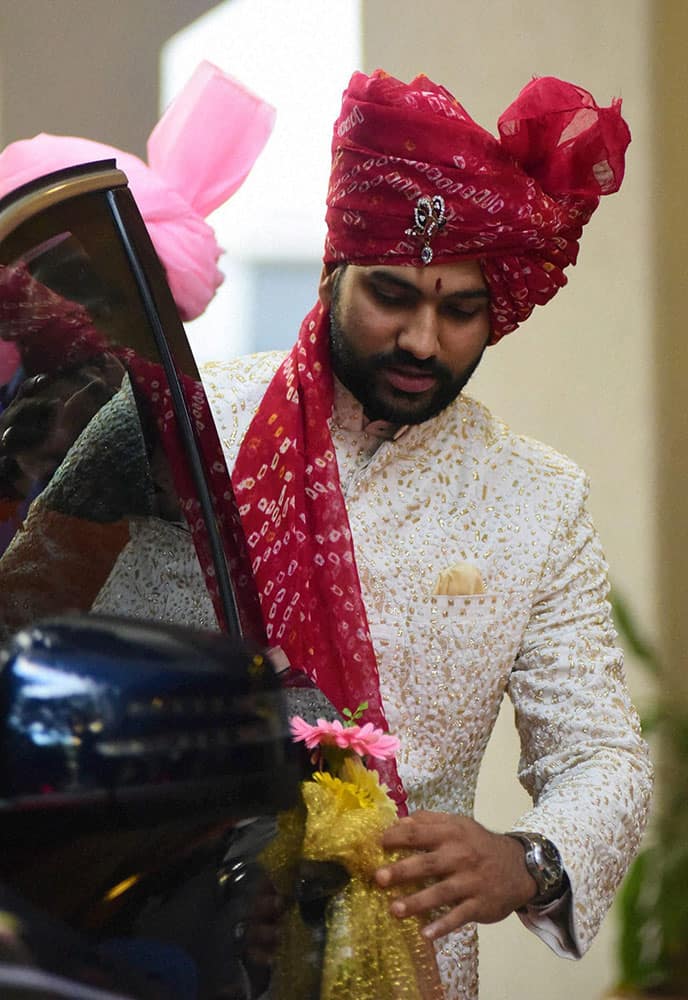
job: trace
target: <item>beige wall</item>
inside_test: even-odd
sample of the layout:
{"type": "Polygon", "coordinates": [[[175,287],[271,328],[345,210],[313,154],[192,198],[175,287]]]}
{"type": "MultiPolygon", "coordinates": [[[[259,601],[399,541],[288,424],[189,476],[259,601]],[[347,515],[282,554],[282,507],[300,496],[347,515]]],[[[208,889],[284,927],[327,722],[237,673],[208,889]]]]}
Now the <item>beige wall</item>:
{"type": "Polygon", "coordinates": [[[644,0],[612,0],[603,5],[594,0],[495,0],[479,5],[462,0],[393,0],[369,0],[365,7],[365,68],[380,66],[405,78],[422,70],[447,85],[481,124],[495,132],[497,117],[531,76],[553,74],[583,84],[602,104],[619,95],[633,134],[622,192],[603,201],[584,232],[578,266],[568,270],[569,283],[546,308],[537,309],[527,324],[489,351],[471,389],[517,430],[540,438],[565,452],[586,469],[592,481],[591,503],[618,585],[629,592],[645,623],[655,624],[654,547],[652,529],[655,487],[654,443],[656,435],[653,319],[655,306],[650,188],[653,165],[650,65],[647,48],[651,4],[644,0]]]}
{"type": "Polygon", "coordinates": [[[686,334],[685,296],[688,285],[688,199],[685,192],[688,160],[688,114],[686,98],[688,91],[688,4],[682,0],[662,0],[655,12],[653,81],[656,99],[653,110],[656,117],[652,199],[656,214],[656,369],[657,423],[658,508],[661,513],[657,531],[658,583],[661,611],[661,650],[670,672],[673,692],[679,695],[688,711],[688,636],[687,593],[685,567],[688,563],[688,519],[686,513],[688,486],[688,338],[686,334]]]}
{"type": "MultiPolygon", "coordinates": [[[[557,75],[587,87],[602,105],[621,95],[633,135],[622,192],[604,200],[584,232],[578,266],[569,270],[569,285],[516,332],[489,351],[470,390],[519,431],[541,439],[564,451],[586,469],[592,481],[590,504],[603,539],[615,583],[628,596],[642,623],[654,633],[658,616],[656,515],[657,471],[656,269],[654,265],[652,190],[656,190],[653,121],[654,103],[650,41],[656,4],[648,0],[489,0],[482,4],[460,0],[366,0],[364,42],[366,70],[379,66],[407,80],[420,71],[445,84],[482,125],[495,132],[497,118],[532,75],[557,75]]],[[[481,994],[488,1000],[593,1000],[613,981],[613,921],[609,921],[583,963],[559,961],[513,917],[503,924],[481,929],[481,994]]],[[[526,801],[514,778],[518,752],[510,706],[505,706],[483,770],[477,807],[478,817],[497,830],[515,819],[526,801]]],[[[631,670],[631,684],[638,695],[645,686],[640,674],[631,670]]]]}

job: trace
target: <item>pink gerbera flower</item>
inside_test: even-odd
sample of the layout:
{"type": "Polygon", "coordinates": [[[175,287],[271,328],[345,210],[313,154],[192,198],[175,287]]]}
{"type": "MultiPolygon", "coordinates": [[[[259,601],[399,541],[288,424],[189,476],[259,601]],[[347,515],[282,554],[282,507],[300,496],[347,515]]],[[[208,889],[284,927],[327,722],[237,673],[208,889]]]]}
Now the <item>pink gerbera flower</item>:
{"type": "Polygon", "coordinates": [[[399,748],[400,742],[397,737],[385,733],[380,729],[374,727],[372,723],[366,723],[362,727],[356,726],[350,728],[355,731],[350,741],[350,747],[361,756],[369,756],[382,760],[389,759],[395,755],[399,748]]]}
{"type": "Polygon", "coordinates": [[[295,740],[305,742],[308,749],[313,749],[318,746],[335,746],[347,750],[350,746],[350,729],[345,728],[337,719],[331,722],[321,718],[317,720],[316,725],[311,725],[298,716],[293,716],[290,722],[292,733],[295,740]]]}
{"type": "Polygon", "coordinates": [[[369,756],[379,759],[388,759],[396,753],[400,745],[398,739],[388,734],[368,723],[361,727],[357,725],[345,726],[338,720],[331,722],[320,718],[314,726],[307,723],[300,716],[295,716],[289,721],[294,740],[304,742],[309,750],[321,746],[334,746],[344,750],[350,750],[362,756],[369,756]]]}

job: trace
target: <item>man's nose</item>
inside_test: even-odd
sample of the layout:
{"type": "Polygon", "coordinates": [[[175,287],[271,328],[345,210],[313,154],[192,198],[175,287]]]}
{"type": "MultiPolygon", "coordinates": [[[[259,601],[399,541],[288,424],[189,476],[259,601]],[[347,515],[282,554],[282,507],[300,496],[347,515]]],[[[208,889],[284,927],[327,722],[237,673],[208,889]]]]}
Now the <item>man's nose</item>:
{"type": "Polygon", "coordinates": [[[439,345],[439,323],[435,308],[430,304],[418,307],[407,319],[397,338],[397,346],[420,360],[433,357],[438,353],[439,345]]]}

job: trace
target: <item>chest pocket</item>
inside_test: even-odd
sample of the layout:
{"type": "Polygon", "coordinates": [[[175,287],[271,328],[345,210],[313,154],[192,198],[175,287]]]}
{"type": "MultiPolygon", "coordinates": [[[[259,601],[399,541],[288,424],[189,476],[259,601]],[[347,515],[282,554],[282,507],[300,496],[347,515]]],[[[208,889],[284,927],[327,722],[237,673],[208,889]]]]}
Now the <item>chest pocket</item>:
{"type": "Polygon", "coordinates": [[[409,602],[406,615],[407,621],[422,621],[434,628],[458,629],[468,627],[473,623],[486,619],[497,620],[503,607],[503,598],[501,594],[480,593],[480,594],[450,596],[435,594],[409,602]]]}
{"type": "Polygon", "coordinates": [[[368,602],[371,633],[384,641],[385,649],[393,645],[398,651],[406,645],[406,638],[421,632],[430,640],[435,636],[444,636],[455,641],[463,638],[475,642],[483,631],[497,629],[503,618],[504,599],[502,594],[487,594],[449,596],[443,595],[431,595],[410,600],[405,607],[392,602],[382,601],[373,606],[368,602]]]}
{"type": "Polygon", "coordinates": [[[378,662],[381,692],[390,729],[401,739],[400,773],[410,793],[421,796],[416,800],[435,803],[429,808],[447,808],[449,788],[458,792],[469,811],[475,782],[485,746],[497,715],[514,658],[513,645],[509,638],[510,603],[500,594],[486,594],[452,597],[437,595],[411,600],[405,608],[382,606],[368,615],[378,662]]]}
{"type": "Polygon", "coordinates": [[[467,596],[434,595],[413,600],[404,609],[385,604],[370,612],[370,628],[378,660],[381,686],[390,725],[408,723],[410,718],[439,717],[444,715],[496,713],[515,655],[515,648],[509,625],[510,616],[503,595],[487,593],[467,596]]]}

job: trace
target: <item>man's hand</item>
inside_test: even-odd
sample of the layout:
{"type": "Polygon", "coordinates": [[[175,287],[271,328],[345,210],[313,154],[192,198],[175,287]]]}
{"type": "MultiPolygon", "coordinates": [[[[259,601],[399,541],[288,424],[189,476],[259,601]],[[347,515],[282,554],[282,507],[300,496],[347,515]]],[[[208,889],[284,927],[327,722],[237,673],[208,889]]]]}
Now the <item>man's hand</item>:
{"type": "Polygon", "coordinates": [[[414,883],[426,886],[408,895],[397,897],[391,905],[391,912],[398,917],[424,914],[436,908],[443,908],[444,913],[424,928],[423,934],[432,940],[439,938],[469,922],[497,922],[536,896],[537,886],[525,867],[523,846],[516,840],[506,835],[493,833],[469,817],[423,811],[419,811],[394,824],[384,834],[383,847],[390,850],[405,849],[414,852],[408,857],[379,869],[375,876],[377,883],[384,888],[414,883]]]}

